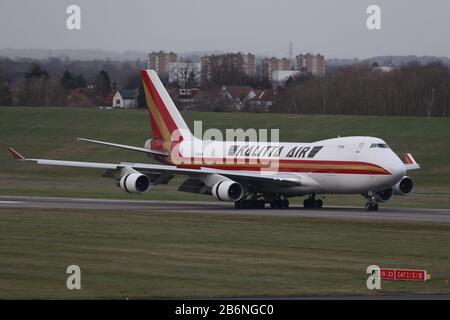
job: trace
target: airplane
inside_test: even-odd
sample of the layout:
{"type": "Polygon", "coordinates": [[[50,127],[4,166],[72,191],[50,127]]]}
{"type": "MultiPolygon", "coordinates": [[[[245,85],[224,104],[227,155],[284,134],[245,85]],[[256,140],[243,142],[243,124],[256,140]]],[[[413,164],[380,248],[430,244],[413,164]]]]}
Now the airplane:
{"type": "Polygon", "coordinates": [[[179,191],[211,195],[219,200],[233,202],[237,209],[261,209],[268,205],[272,208],[283,209],[289,207],[289,197],[306,196],[302,205],[308,209],[323,208],[323,200],[319,198],[329,194],[360,194],[366,199],[365,210],[370,211],[377,211],[380,203],[390,200],[393,195],[412,195],[415,183],[405,172],[421,168],[408,152],[402,161],[386,142],[376,137],[362,136],[338,137],[309,143],[244,141],[203,140],[193,135],[159,78],[155,70],[141,70],[152,135],[151,139],[146,140],[144,147],[139,147],[82,138],[77,139],[81,141],[143,153],[157,160],[160,164],[122,162],[118,163],[102,163],[44,159],[32,159],[26,158],[12,148],[8,148],[16,160],[33,162],[42,165],[105,169],[103,176],[115,179],[119,187],[129,193],[144,193],[154,186],[168,183],[176,175],[183,175],[188,178],[179,186],[179,191]]]}

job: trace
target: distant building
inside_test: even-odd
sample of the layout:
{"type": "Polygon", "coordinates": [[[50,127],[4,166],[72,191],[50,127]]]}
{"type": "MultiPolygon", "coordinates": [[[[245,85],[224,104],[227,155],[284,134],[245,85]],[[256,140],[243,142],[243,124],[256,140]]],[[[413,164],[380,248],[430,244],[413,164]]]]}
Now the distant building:
{"type": "Polygon", "coordinates": [[[104,96],[94,89],[83,89],[79,92],[82,92],[94,106],[99,107],[105,107],[103,108],[111,107],[113,99],[113,91],[108,92],[105,97],[104,96]]]}
{"type": "Polygon", "coordinates": [[[115,108],[135,108],[139,105],[137,100],[139,95],[139,89],[121,89],[116,92],[113,97],[112,102],[112,107],[115,108]]]}
{"type": "Polygon", "coordinates": [[[239,72],[251,78],[256,77],[256,60],[254,55],[250,53],[245,54],[240,52],[236,53],[230,53],[218,55],[209,55],[201,57],[201,81],[207,81],[213,79],[213,72],[218,72],[217,68],[223,67],[225,68],[229,67],[233,68],[239,72]]]}
{"type": "Polygon", "coordinates": [[[202,102],[203,96],[203,92],[198,88],[179,88],[176,86],[169,84],[166,88],[169,95],[172,99],[179,110],[198,110],[202,102]]]}
{"type": "Polygon", "coordinates": [[[262,111],[264,112],[269,111],[274,102],[274,95],[275,91],[271,89],[263,89],[259,90],[255,90],[255,96],[249,99],[248,104],[252,112],[253,111],[262,111]]]}
{"type": "Polygon", "coordinates": [[[372,69],[372,71],[387,72],[395,71],[393,70],[396,68],[392,67],[388,67],[384,66],[379,67],[381,66],[376,62],[374,62],[371,67],[372,69]]]}
{"type": "Polygon", "coordinates": [[[324,56],[319,54],[315,55],[309,53],[306,54],[300,54],[296,56],[297,66],[298,71],[307,73],[316,76],[320,77],[325,75],[325,61],[324,56]]]}
{"type": "Polygon", "coordinates": [[[181,62],[177,62],[175,63],[170,63],[169,68],[168,79],[170,83],[177,83],[180,88],[195,87],[200,83],[201,63],[181,62]],[[190,78],[192,73],[193,79],[190,78]],[[192,79],[194,83],[190,83],[192,79]]]}
{"type": "Polygon", "coordinates": [[[247,54],[237,53],[242,56],[243,62],[242,67],[244,71],[245,74],[251,78],[255,77],[256,75],[256,60],[254,55],[250,53],[247,54]]]}
{"type": "Polygon", "coordinates": [[[272,72],[272,79],[271,81],[273,85],[283,85],[289,78],[289,77],[293,78],[299,74],[299,71],[297,70],[277,70],[272,72]]]}
{"type": "Polygon", "coordinates": [[[268,111],[270,107],[273,103],[274,91],[271,89],[266,89],[258,90],[253,88],[249,86],[223,86],[221,91],[223,96],[228,99],[233,110],[239,111],[245,108],[250,108],[254,111],[268,111]]]}
{"type": "Polygon", "coordinates": [[[167,78],[169,74],[170,68],[170,64],[172,63],[176,63],[177,61],[177,54],[172,52],[168,52],[160,51],[158,52],[153,52],[149,53],[148,58],[148,69],[152,69],[155,70],[158,75],[163,78],[167,78]]]}
{"type": "Polygon", "coordinates": [[[273,73],[276,71],[286,71],[290,70],[290,62],[288,58],[279,59],[272,57],[273,58],[268,58],[264,59],[261,61],[260,70],[260,79],[263,81],[267,81],[272,82],[273,80],[273,73]]]}
{"type": "Polygon", "coordinates": [[[197,88],[191,88],[187,89],[179,89],[178,94],[178,100],[183,110],[195,110],[200,102],[201,96],[201,91],[197,88]]]}

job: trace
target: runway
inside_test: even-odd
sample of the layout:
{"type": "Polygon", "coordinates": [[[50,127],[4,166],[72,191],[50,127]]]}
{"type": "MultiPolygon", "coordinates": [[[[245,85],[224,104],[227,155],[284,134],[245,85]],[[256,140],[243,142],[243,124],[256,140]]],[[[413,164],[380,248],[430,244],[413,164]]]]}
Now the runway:
{"type": "Polygon", "coordinates": [[[20,197],[0,196],[0,208],[65,208],[85,210],[85,209],[106,210],[123,210],[151,212],[164,212],[240,215],[276,216],[289,217],[298,217],[348,219],[382,220],[395,221],[408,221],[442,223],[450,223],[450,209],[423,209],[401,208],[385,208],[381,207],[379,211],[375,212],[367,212],[361,207],[325,207],[321,209],[305,209],[301,206],[297,205],[292,205],[287,209],[271,209],[267,207],[264,209],[235,209],[233,203],[215,202],[196,202],[125,200],[95,199],[67,198],[33,197],[20,197]]]}

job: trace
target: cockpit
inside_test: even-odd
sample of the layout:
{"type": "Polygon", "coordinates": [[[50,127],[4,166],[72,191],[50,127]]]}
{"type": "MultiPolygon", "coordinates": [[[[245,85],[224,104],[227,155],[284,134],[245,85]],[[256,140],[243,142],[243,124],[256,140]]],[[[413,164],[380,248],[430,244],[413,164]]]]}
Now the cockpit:
{"type": "Polygon", "coordinates": [[[370,146],[370,148],[382,148],[387,149],[385,148],[390,148],[388,144],[384,143],[372,143],[370,146]]]}

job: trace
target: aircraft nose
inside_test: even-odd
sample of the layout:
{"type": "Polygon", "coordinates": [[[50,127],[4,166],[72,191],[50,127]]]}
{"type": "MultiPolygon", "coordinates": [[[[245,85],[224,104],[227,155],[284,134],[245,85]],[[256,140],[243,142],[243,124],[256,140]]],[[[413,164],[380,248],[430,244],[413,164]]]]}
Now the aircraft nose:
{"type": "Polygon", "coordinates": [[[403,162],[396,156],[394,160],[393,160],[389,169],[391,170],[389,170],[392,175],[393,180],[398,181],[405,176],[406,170],[403,162]]]}
{"type": "Polygon", "coordinates": [[[404,177],[406,172],[405,168],[403,164],[401,164],[401,166],[396,165],[398,166],[393,167],[392,172],[393,177],[397,180],[399,180],[404,177]]]}

